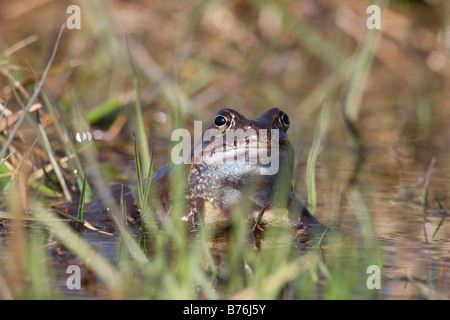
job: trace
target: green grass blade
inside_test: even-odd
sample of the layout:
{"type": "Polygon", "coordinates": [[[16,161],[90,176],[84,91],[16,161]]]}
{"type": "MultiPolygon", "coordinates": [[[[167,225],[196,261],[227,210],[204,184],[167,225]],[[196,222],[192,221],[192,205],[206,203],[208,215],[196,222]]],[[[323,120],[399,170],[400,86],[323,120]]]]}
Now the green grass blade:
{"type": "Polygon", "coordinates": [[[84,212],[84,208],[86,196],[86,188],[87,182],[86,184],[87,179],[85,174],[83,181],[83,184],[81,190],[80,203],[79,201],[78,213],[77,217],[79,221],[83,221],[84,212]]]}
{"type": "Polygon", "coordinates": [[[146,206],[147,208],[148,198],[150,193],[151,177],[153,173],[153,145],[150,152],[150,161],[149,168],[147,172],[146,183],[145,188],[143,193],[143,197],[144,213],[145,211],[146,206]]]}
{"type": "Polygon", "coordinates": [[[119,97],[113,97],[97,105],[93,108],[86,112],[85,118],[86,118],[87,123],[92,124],[96,123],[104,117],[110,115],[122,106],[123,106],[123,103],[119,97]]]}
{"type": "Polygon", "coordinates": [[[325,106],[323,102],[317,119],[313,143],[308,157],[307,164],[307,176],[308,198],[308,208],[313,215],[317,206],[316,186],[315,179],[315,165],[317,160],[320,144],[322,129],[323,118],[325,106]]]}
{"type": "Polygon", "coordinates": [[[147,175],[150,165],[150,153],[146,135],[143,117],[141,103],[139,84],[139,80],[132,58],[131,54],[129,50],[128,41],[125,35],[125,41],[127,52],[128,59],[130,67],[132,71],[133,86],[135,94],[135,112],[137,124],[137,135],[140,143],[139,144],[141,150],[141,154],[144,168],[144,175],[147,175]]]}
{"type": "Polygon", "coordinates": [[[0,167],[4,166],[3,165],[7,160],[14,152],[12,152],[4,158],[0,163],[0,167]]]}
{"type": "Polygon", "coordinates": [[[42,194],[51,197],[60,197],[62,196],[61,193],[40,183],[34,181],[30,181],[29,183],[30,187],[42,194]]]}
{"type": "Polygon", "coordinates": [[[141,211],[144,206],[144,193],[142,180],[141,175],[141,166],[138,148],[138,142],[137,142],[135,134],[133,132],[134,142],[135,163],[135,168],[137,180],[138,193],[139,199],[139,204],[141,209],[141,211]]]}
{"type": "MultiPolygon", "coordinates": [[[[361,105],[362,97],[364,93],[364,89],[368,79],[374,56],[373,52],[374,52],[378,42],[381,33],[380,30],[375,29],[373,30],[367,30],[366,34],[360,48],[353,66],[349,82],[343,98],[343,104],[344,110],[348,118],[353,122],[357,120],[361,105]]],[[[383,4],[380,8],[384,8],[388,1],[377,1],[377,5],[383,4]]]]}

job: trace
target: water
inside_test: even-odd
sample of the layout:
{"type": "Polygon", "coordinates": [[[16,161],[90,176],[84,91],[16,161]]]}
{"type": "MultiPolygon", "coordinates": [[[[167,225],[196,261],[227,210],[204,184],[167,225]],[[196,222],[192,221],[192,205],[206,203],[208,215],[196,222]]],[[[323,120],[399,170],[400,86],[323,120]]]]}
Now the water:
{"type": "MultiPolygon", "coordinates": [[[[358,182],[350,188],[357,190],[364,205],[362,209],[354,205],[343,190],[351,171],[352,165],[347,163],[337,167],[326,160],[319,162],[319,169],[317,173],[320,204],[317,214],[319,218],[335,226],[344,234],[354,239],[353,243],[361,249],[363,253],[370,254],[364,247],[365,233],[373,227],[374,235],[373,239],[379,251],[382,282],[378,299],[448,299],[450,291],[450,283],[448,273],[450,259],[449,216],[447,212],[449,176],[448,166],[449,152],[446,128],[437,125],[432,127],[435,134],[430,134],[429,140],[422,138],[413,141],[404,137],[400,138],[388,130],[378,131],[378,136],[371,133],[371,127],[360,129],[366,138],[364,142],[365,158],[358,176],[358,182]],[[425,188],[428,188],[426,211],[422,204],[425,188]],[[369,227],[364,225],[364,219],[370,219],[369,227]],[[367,216],[361,216],[360,212],[366,210],[367,216]]],[[[352,152],[345,148],[345,143],[340,142],[330,148],[322,150],[322,154],[340,154],[339,161],[352,152]]],[[[334,251],[338,244],[329,241],[323,251],[334,251]]],[[[366,122],[379,120],[375,112],[366,122]]],[[[352,254],[349,259],[360,259],[359,255],[352,254]]]]}

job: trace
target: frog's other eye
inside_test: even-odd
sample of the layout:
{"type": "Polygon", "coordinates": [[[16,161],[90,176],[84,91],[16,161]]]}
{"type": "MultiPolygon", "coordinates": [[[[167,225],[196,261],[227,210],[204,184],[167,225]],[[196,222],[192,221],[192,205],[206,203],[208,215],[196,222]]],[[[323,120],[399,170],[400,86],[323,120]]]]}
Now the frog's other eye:
{"type": "Polygon", "coordinates": [[[287,114],[281,111],[280,110],[279,116],[278,118],[282,127],[285,131],[289,128],[290,124],[290,120],[287,114]]]}
{"type": "Polygon", "coordinates": [[[214,124],[219,130],[223,131],[227,129],[231,126],[231,122],[230,117],[225,116],[227,115],[220,114],[216,116],[214,120],[214,124]]]}

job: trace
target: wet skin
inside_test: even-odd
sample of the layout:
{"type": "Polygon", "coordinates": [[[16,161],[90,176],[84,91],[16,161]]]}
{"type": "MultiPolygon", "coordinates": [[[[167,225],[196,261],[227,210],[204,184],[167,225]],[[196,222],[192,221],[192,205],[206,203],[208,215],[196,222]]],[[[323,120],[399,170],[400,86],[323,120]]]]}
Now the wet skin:
{"type": "MultiPolygon", "coordinates": [[[[241,208],[248,218],[256,220],[263,209],[262,217],[259,221],[261,225],[274,223],[294,226],[301,233],[310,229],[319,223],[295,196],[292,191],[293,159],[293,150],[286,133],[290,124],[288,116],[277,108],[272,108],[255,120],[249,120],[235,110],[223,109],[218,112],[212,124],[205,130],[202,144],[194,147],[191,153],[191,162],[187,168],[187,213],[184,218],[188,223],[190,229],[195,230],[200,222],[211,223],[220,227],[229,226],[232,222],[233,210],[241,208]],[[275,167],[273,161],[269,164],[252,155],[251,150],[264,147],[267,154],[279,162],[275,167]],[[236,134],[236,129],[242,129],[240,139],[228,139],[230,134],[236,134]],[[205,132],[211,132],[211,128],[219,139],[205,138],[205,132]],[[228,156],[233,152],[238,155],[231,162],[229,157],[225,162],[223,156],[228,156]],[[271,129],[277,129],[276,136],[271,134],[271,129]]],[[[158,206],[164,214],[170,212],[169,185],[171,167],[167,166],[155,173],[152,179],[152,185],[157,188],[159,202],[158,206]]]]}

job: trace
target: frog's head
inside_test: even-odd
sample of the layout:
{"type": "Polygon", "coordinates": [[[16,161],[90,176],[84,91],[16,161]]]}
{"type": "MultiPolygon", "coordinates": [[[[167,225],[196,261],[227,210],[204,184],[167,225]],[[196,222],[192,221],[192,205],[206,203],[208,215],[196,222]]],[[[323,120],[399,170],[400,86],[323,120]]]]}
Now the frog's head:
{"type": "Polygon", "coordinates": [[[200,149],[198,146],[194,152],[194,163],[205,163],[212,166],[219,166],[223,164],[228,168],[231,166],[237,170],[246,173],[257,168],[262,175],[274,175],[278,173],[280,162],[281,164],[286,156],[292,157],[292,149],[288,140],[286,133],[290,125],[290,121],[287,114],[277,108],[272,108],[255,120],[250,120],[246,118],[238,112],[232,109],[222,109],[216,115],[212,124],[207,128],[203,134],[203,142],[200,149]]]}

